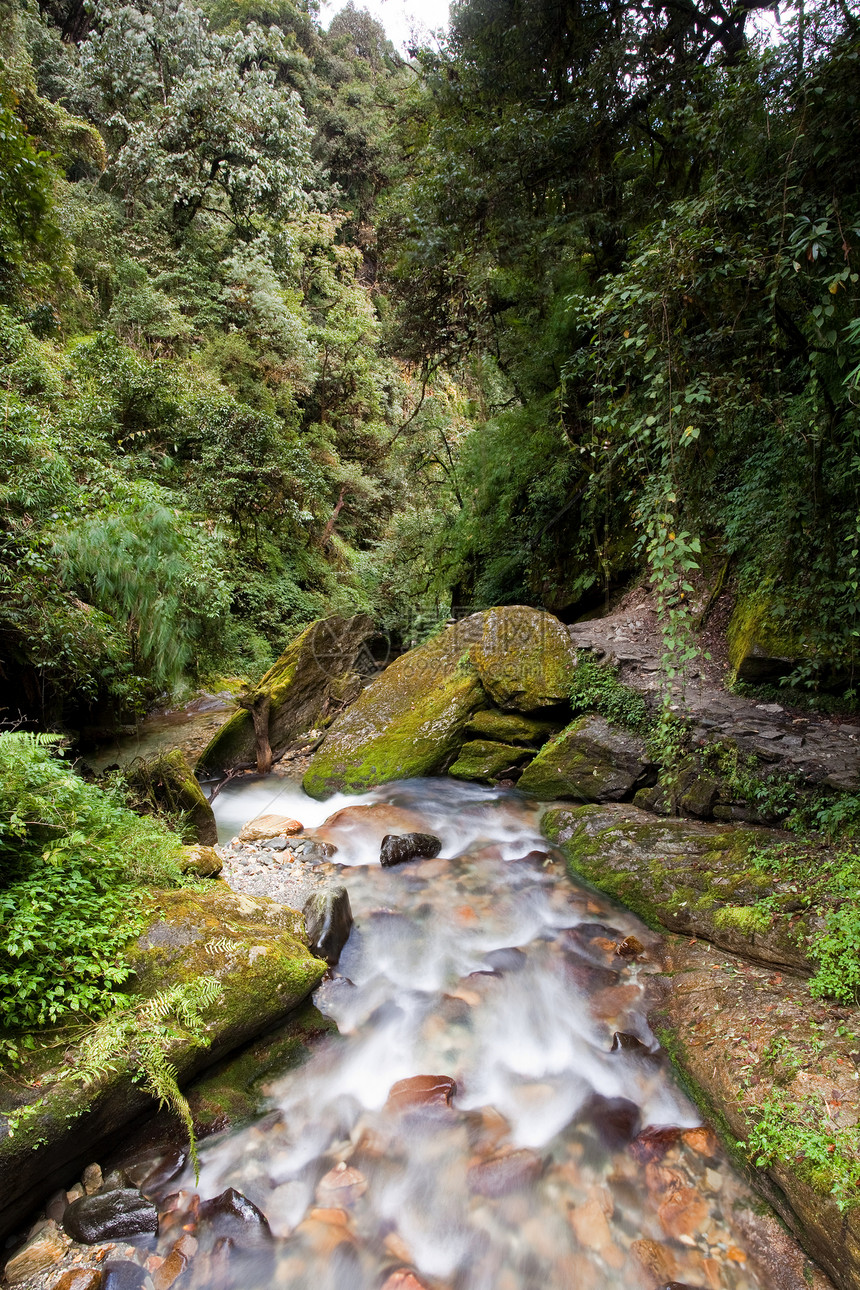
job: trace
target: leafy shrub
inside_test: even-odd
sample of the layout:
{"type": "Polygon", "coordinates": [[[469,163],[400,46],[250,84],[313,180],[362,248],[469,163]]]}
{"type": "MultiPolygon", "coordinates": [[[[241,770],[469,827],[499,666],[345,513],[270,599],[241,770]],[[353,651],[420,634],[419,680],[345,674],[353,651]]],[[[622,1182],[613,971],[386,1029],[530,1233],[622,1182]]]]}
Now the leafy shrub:
{"type": "Polygon", "coordinates": [[[570,693],[570,703],[574,716],[595,711],[615,724],[634,730],[643,730],[649,725],[649,713],[647,705],[642,695],[620,683],[613,668],[601,665],[591,654],[585,654],[578,660],[570,693]]]}
{"type": "Polygon", "coordinates": [[[125,805],[118,786],[105,791],[80,779],[51,750],[56,738],[6,732],[0,735],[0,1026],[6,1031],[52,1024],[76,1013],[92,1018],[103,1014],[119,1001],[117,989],[130,976],[123,950],[143,922],[137,894],[145,882],[171,886],[179,881],[178,840],[154,820],[137,817],[125,805]]]}

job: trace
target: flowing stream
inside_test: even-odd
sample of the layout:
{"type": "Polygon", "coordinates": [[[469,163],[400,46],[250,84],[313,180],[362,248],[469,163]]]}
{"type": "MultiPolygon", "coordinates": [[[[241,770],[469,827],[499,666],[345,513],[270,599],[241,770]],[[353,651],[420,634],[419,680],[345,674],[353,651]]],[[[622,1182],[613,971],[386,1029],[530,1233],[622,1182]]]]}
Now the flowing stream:
{"type": "MultiPolygon", "coordinates": [[[[190,1284],[232,1290],[285,1286],[306,1290],[415,1290],[422,1285],[471,1290],[651,1290],[674,1282],[710,1290],[744,1290],[769,1283],[756,1272],[735,1219],[750,1197],[674,1079],[645,1020],[646,994],[658,964],[647,952],[654,939],[633,916],[571,880],[540,834],[539,813],[516,795],[443,779],[404,781],[355,797],[313,803],[294,785],[272,777],[228,787],[214,803],[225,836],[262,811],[285,812],[314,827],[341,807],[376,805],[374,812],[350,811],[323,833],[339,847],[332,875],[348,889],[356,922],[339,964],[316,991],[315,1003],[337,1023],[338,1033],[320,1040],[303,1066],[270,1083],[268,1112],[254,1125],[204,1142],[197,1193],[205,1200],[233,1186],[267,1215],[275,1241],[201,1246],[190,1284]],[[394,821],[415,817],[443,842],[440,857],[385,870],[378,865],[380,832],[404,831],[387,827],[387,807],[394,821]],[[615,946],[632,933],[644,943],[645,953],[625,960],[615,946]],[[419,1084],[391,1087],[417,1076],[437,1077],[419,1084]]],[[[177,1185],[196,1190],[188,1174],[177,1185]]]]}

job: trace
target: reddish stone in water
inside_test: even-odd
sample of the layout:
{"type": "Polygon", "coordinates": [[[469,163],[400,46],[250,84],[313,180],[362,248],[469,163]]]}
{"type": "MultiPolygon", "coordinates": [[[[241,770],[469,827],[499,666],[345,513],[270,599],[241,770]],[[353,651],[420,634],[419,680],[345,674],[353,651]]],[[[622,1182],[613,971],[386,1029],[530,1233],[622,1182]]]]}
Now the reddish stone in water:
{"type": "Polygon", "coordinates": [[[355,1203],[367,1189],[367,1180],[360,1171],[341,1162],[326,1174],[320,1181],[316,1190],[316,1199],[324,1206],[334,1208],[344,1205],[349,1206],[355,1203]]]}
{"type": "Polygon", "coordinates": [[[446,1107],[450,1106],[457,1087],[454,1080],[446,1076],[437,1076],[421,1075],[397,1081],[390,1089],[385,1109],[397,1111],[425,1107],[446,1107]]]}
{"type": "Polygon", "coordinates": [[[540,1178],[544,1170],[544,1160],[529,1149],[514,1149],[496,1154],[471,1166],[467,1174],[467,1184],[470,1191],[488,1198],[496,1198],[532,1185],[540,1178]]]}
{"type": "Polygon", "coordinates": [[[708,1206],[702,1195],[693,1187],[683,1186],[671,1192],[658,1208],[658,1215],[661,1226],[667,1236],[677,1239],[683,1236],[693,1237],[708,1217],[708,1206]]]}
{"type": "Polygon", "coordinates": [[[635,935],[629,935],[619,942],[614,953],[620,957],[633,959],[644,953],[645,948],[635,935]]]}
{"type": "Polygon", "coordinates": [[[187,1267],[188,1260],[175,1248],[152,1274],[154,1290],[168,1290],[187,1267]]]}
{"type": "Polygon", "coordinates": [[[401,1269],[390,1275],[383,1284],[382,1290],[427,1290],[425,1284],[416,1277],[414,1273],[406,1269],[401,1269]]]}
{"type": "Polygon", "coordinates": [[[649,1285],[656,1290],[669,1284],[677,1269],[677,1258],[670,1248],[656,1241],[644,1238],[635,1240],[631,1244],[631,1253],[649,1285]]]}
{"type": "Polygon", "coordinates": [[[50,1290],[100,1290],[102,1282],[102,1274],[100,1270],[91,1268],[77,1268],[66,1271],[52,1286],[50,1290]]]}
{"type": "Polygon", "coordinates": [[[633,1155],[640,1163],[645,1164],[656,1162],[662,1159],[668,1151],[679,1143],[681,1136],[681,1130],[673,1125],[668,1127],[649,1127],[642,1131],[630,1144],[630,1150],[633,1155]]]}
{"type": "Polygon", "coordinates": [[[684,1143],[697,1153],[709,1158],[719,1157],[719,1146],[717,1138],[713,1130],[707,1124],[691,1129],[685,1130],[682,1135],[684,1143]]]}

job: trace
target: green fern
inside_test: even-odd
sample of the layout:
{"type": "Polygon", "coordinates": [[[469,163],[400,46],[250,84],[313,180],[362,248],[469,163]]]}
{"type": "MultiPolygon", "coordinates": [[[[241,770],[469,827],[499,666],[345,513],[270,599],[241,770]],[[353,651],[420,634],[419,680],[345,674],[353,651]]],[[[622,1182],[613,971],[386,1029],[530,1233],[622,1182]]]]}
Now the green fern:
{"type": "MultiPolygon", "coordinates": [[[[210,1041],[205,1032],[204,1013],[223,997],[222,987],[215,977],[202,977],[188,983],[175,985],[133,1006],[115,1010],[79,1039],[74,1066],[59,1074],[57,1081],[81,1083],[87,1088],[97,1085],[110,1073],[125,1065],[138,1068],[134,1078],[158,1101],[159,1109],[168,1106],[182,1121],[187,1131],[195,1177],[199,1177],[199,1161],[191,1108],[178,1083],[178,1072],[169,1055],[177,1042],[192,1046],[206,1046],[210,1041]]],[[[10,1138],[36,1118],[47,1106],[46,1098],[40,1099],[8,1117],[8,1131],[10,1138]]]]}

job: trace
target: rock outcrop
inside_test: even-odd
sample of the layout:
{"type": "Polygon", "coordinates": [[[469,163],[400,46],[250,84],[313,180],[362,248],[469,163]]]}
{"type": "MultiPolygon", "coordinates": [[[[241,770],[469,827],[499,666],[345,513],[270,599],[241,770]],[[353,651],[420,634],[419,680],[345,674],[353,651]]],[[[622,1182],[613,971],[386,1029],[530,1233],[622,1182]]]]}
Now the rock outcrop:
{"type": "Polygon", "coordinates": [[[315,622],[299,635],[263,678],[240,699],[240,707],[219,731],[201,755],[197,769],[215,776],[240,767],[255,767],[263,772],[270,769],[272,761],[295,739],[325,717],[328,704],[333,701],[336,708],[345,692],[356,693],[361,683],[352,671],[361,648],[373,633],[372,620],[365,614],[350,618],[332,617],[315,622]]]}
{"type": "Polygon", "coordinates": [[[437,637],[393,662],[335,722],[312,760],[304,780],[305,791],[319,799],[335,791],[359,791],[392,779],[430,775],[446,769],[454,762],[468,727],[478,712],[493,708],[528,714],[565,703],[574,671],[574,656],[564,628],[553,616],[533,609],[513,606],[477,613],[449,627],[437,637]]]}
{"type": "MultiPolygon", "coordinates": [[[[323,977],[327,965],[308,951],[301,914],[275,902],[233,894],[224,884],[214,883],[206,891],[174,890],[155,893],[149,924],[131,952],[136,974],[135,993],[146,999],[172,986],[214,976],[220,987],[220,998],[204,1010],[202,1043],[185,1038],[174,1041],[169,1055],[181,1084],[221,1057],[274,1025],[310,993],[323,977]]],[[[19,1078],[0,1080],[0,1234],[6,1234],[46,1196],[86,1164],[135,1118],[156,1106],[137,1080],[140,1072],[130,1057],[120,1054],[95,1082],[88,1085],[68,1077],[76,1065],[75,1045],[61,1053],[50,1047],[37,1054],[19,1078]],[[26,1117],[11,1136],[7,1116],[26,1110],[26,1117]]]]}
{"type": "Polygon", "coordinates": [[[650,762],[641,736],[611,724],[601,716],[589,715],[577,719],[547,743],[540,751],[522,775],[518,785],[524,793],[539,800],[571,799],[578,802],[596,802],[619,801],[632,795],[635,790],[656,777],[657,768],[650,762]]]}
{"type": "Polygon", "coordinates": [[[573,871],[626,905],[653,927],[702,938],[726,950],[743,954],[758,962],[810,974],[812,969],[806,950],[814,915],[797,912],[798,900],[790,882],[780,882],[755,864],[754,858],[761,849],[781,842],[784,836],[767,829],[701,823],[677,818],[658,819],[630,804],[551,809],[543,816],[542,829],[563,851],[573,871]]]}

